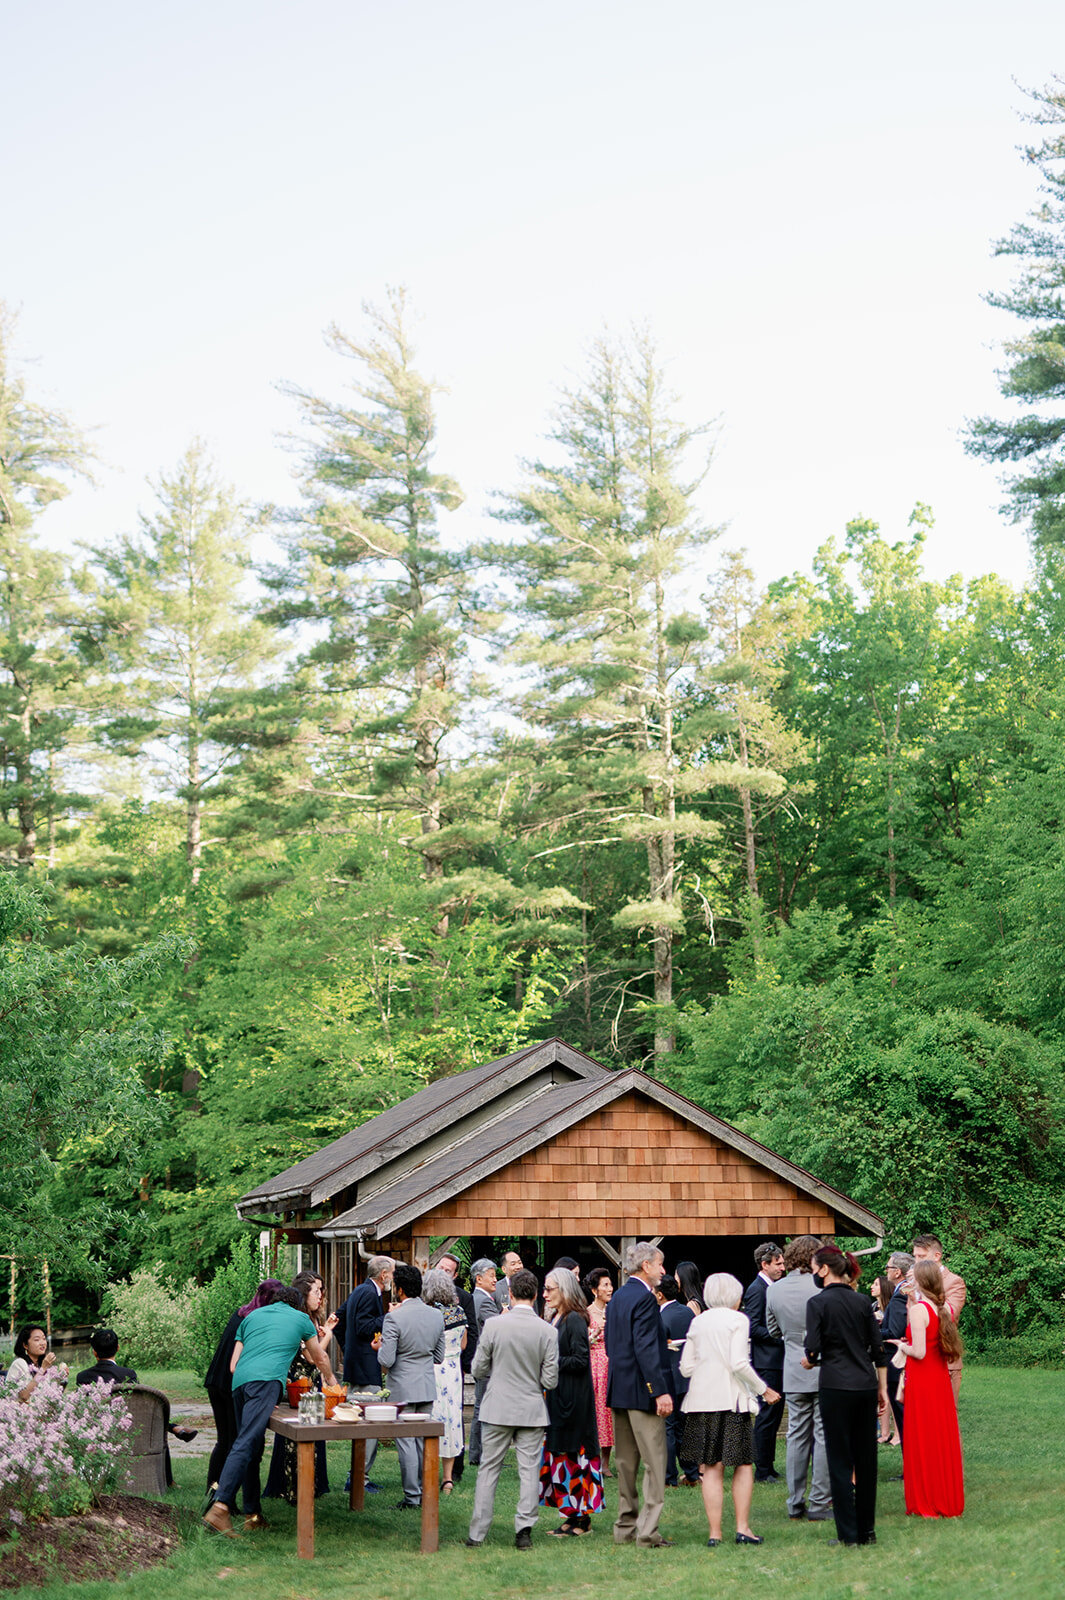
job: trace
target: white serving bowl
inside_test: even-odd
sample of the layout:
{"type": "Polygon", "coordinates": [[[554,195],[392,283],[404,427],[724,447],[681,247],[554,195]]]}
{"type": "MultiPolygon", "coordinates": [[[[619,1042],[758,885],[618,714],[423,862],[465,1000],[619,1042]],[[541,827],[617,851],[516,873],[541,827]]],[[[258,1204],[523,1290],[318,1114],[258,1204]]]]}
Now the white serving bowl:
{"type": "Polygon", "coordinates": [[[391,1422],[396,1420],[398,1415],[398,1405],[394,1403],[366,1404],[363,1409],[363,1414],[365,1422],[391,1422]]]}

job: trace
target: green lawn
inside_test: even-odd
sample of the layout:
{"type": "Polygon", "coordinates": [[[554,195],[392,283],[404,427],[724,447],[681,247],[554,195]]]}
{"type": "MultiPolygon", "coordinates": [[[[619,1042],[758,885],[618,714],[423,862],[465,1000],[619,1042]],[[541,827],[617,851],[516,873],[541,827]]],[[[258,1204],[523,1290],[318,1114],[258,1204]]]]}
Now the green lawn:
{"type": "MultiPolygon", "coordinates": [[[[294,1555],[294,1508],[268,1501],[274,1529],[236,1543],[208,1535],[192,1523],[188,1542],[169,1565],[121,1584],[89,1583],[76,1589],[79,1600],[201,1600],[207,1590],[234,1600],[349,1600],[357,1589],[384,1600],[424,1600],[450,1594],[480,1600],[502,1593],[537,1600],[556,1595],[584,1600],[796,1600],[838,1600],[855,1595],[877,1600],[1018,1600],[1065,1596],[1065,1377],[1060,1372],[967,1368],[962,1403],[968,1506],[964,1519],[942,1524],[909,1521],[903,1512],[902,1485],[881,1481],[876,1548],[848,1552],[828,1547],[833,1525],[791,1524],[785,1516],[783,1486],[757,1489],[753,1527],[767,1538],[763,1547],[709,1549],[698,1490],[669,1490],[662,1531],[677,1541],[675,1549],[655,1552],[613,1546],[609,1537],[616,1486],[608,1485],[608,1512],[595,1519],[593,1534],[578,1544],[547,1539],[541,1530],[554,1524],[555,1514],[543,1517],[529,1554],[514,1551],[512,1515],[517,1488],[513,1469],[502,1477],[495,1524],[483,1550],[464,1549],[475,1474],[441,1508],[441,1550],[434,1558],[418,1555],[418,1516],[390,1509],[400,1492],[395,1452],[379,1454],[375,1475],[385,1490],[358,1519],[348,1513],[343,1493],[334,1492],[317,1503],[317,1559],[301,1563],[294,1555]]],[[[203,1490],[204,1462],[179,1461],[175,1499],[194,1513],[203,1490]]],[[[340,1492],[346,1470],[346,1447],[330,1447],[330,1480],[340,1492]]],[[[13,1593],[50,1600],[73,1591],[57,1585],[13,1593]]],[[[898,1451],[880,1451],[882,1480],[898,1468],[898,1451]]]]}

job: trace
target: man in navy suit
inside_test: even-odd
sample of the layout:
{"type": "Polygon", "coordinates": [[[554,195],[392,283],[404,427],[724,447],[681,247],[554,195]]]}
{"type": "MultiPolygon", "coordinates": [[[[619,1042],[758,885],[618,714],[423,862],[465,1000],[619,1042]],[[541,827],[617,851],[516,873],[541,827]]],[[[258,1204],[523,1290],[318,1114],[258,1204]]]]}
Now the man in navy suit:
{"type": "MultiPolygon", "coordinates": [[[[679,1405],[689,1389],[689,1379],[680,1373],[680,1347],[686,1338],[694,1315],[689,1306],[682,1301],[680,1288],[675,1278],[666,1273],[655,1292],[663,1327],[667,1336],[668,1364],[667,1375],[674,1407],[672,1414],[666,1420],[667,1458],[666,1486],[678,1486],[678,1453],[684,1421],[679,1405]]],[[[700,1481],[698,1463],[680,1462],[680,1468],[685,1486],[698,1486],[700,1481]]]]}
{"type": "MultiPolygon", "coordinates": [[[[893,1286],[893,1292],[884,1313],[880,1331],[883,1342],[905,1339],[908,1307],[904,1283],[915,1262],[915,1257],[907,1251],[895,1251],[889,1256],[885,1276],[893,1286]]],[[[898,1432],[900,1445],[904,1446],[904,1406],[897,1396],[901,1370],[889,1362],[887,1373],[888,1393],[898,1432]]],[[[894,1355],[897,1345],[888,1350],[889,1356],[894,1355]]]]}
{"type": "Polygon", "coordinates": [[[674,1543],[661,1535],[658,1525],[665,1501],[666,1438],[665,1420],[674,1409],[668,1382],[669,1351],[655,1292],[665,1270],[662,1252],[649,1242],[636,1242],[627,1250],[624,1264],[628,1279],[607,1303],[605,1338],[609,1362],[607,1400],[613,1414],[619,1509],[613,1532],[615,1543],[634,1542],[646,1548],[660,1548],[674,1543]],[[642,1459],[644,1466],[644,1504],[641,1510],[636,1476],[642,1459]]]}
{"type": "MultiPolygon", "coordinates": [[[[344,1377],[347,1385],[363,1389],[379,1389],[382,1385],[381,1369],[376,1355],[380,1345],[384,1317],[383,1294],[390,1288],[395,1263],[387,1256],[373,1256],[367,1262],[367,1280],[350,1293],[343,1314],[345,1328],[344,1349],[344,1377]]],[[[367,1477],[366,1488],[372,1493],[378,1492],[378,1486],[370,1482],[369,1476],[376,1454],[378,1442],[375,1438],[367,1443],[365,1465],[367,1477]]]]}
{"type": "Polygon", "coordinates": [[[773,1405],[762,1401],[754,1430],[755,1481],[774,1483],[781,1481],[775,1470],[775,1446],[784,1407],[783,1388],[784,1340],[771,1334],[766,1323],[766,1297],[769,1286],[785,1275],[782,1248],[774,1242],[768,1241],[755,1248],[754,1256],[758,1273],[743,1295],[741,1308],[750,1321],[751,1363],[759,1377],[781,1396],[773,1405]]]}

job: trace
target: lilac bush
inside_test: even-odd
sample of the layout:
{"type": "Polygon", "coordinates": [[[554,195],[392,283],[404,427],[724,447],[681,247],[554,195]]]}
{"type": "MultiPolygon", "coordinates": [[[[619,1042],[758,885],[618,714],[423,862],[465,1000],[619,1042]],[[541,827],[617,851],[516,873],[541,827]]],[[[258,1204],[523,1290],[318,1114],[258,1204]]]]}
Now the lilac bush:
{"type": "Polygon", "coordinates": [[[0,1530],[19,1525],[27,1516],[64,1515],[88,1509],[111,1479],[127,1478],[119,1463],[133,1418],[121,1397],[112,1397],[110,1383],[63,1389],[57,1375],[44,1373],[26,1404],[12,1388],[0,1396],[0,1530]]]}

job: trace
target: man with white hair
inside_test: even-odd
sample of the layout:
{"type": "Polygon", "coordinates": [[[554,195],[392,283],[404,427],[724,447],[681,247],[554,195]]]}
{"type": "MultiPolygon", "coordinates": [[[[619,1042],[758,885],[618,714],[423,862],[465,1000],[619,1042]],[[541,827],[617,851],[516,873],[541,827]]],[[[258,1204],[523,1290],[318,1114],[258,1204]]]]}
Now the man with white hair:
{"type": "MultiPolygon", "coordinates": [[[[472,1298],[475,1310],[477,1340],[482,1337],[486,1323],[501,1312],[494,1297],[497,1280],[497,1270],[494,1262],[487,1258],[479,1258],[471,1264],[470,1274],[473,1285],[472,1298]]],[[[478,1466],[481,1460],[482,1438],[480,1410],[488,1379],[475,1377],[475,1401],[468,1442],[468,1460],[471,1466],[478,1466]]]]}
{"type": "Polygon", "coordinates": [[[628,1248],[625,1259],[626,1283],[612,1295],[606,1310],[605,1337],[609,1361],[607,1400],[613,1414],[619,1509],[613,1532],[615,1543],[633,1542],[645,1548],[662,1548],[674,1543],[661,1535],[658,1524],[664,1506],[667,1450],[665,1420],[673,1410],[668,1377],[669,1364],[668,1345],[654,1293],[664,1273],[663,1253],[650,1242],[636,1242],[628,1248]],[[642,1459],[644,1467],[642,1510],[636,1476],[642,1459]]]}

